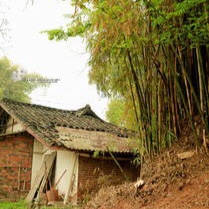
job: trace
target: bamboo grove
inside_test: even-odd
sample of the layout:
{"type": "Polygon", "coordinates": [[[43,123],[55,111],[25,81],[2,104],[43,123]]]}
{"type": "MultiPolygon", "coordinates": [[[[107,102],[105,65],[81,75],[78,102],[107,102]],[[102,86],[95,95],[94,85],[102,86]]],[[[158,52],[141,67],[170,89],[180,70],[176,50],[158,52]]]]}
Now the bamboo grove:
{"type": "Polygon", "coordinates": [[[164,147],[169,146],[172,142],[182,131],[182,121],[187,120],[187,124],[195,134],[196,138],[195,144],[199,147],[201,143],[201,138],[195,127],[197,116],[200,120],[203,128],[206,134],[208,133],[209,105],[209,19],[209,0],[87,0],[73,0],[72,3],[75,9],[75,13],[69,17],[71,21],[66,29],[57,29],[48,31],[49,39],[63,40],[73,36],[79,36],[83,37],[87,44],[87,48],[90,53],[90,58],[89,63],[90,69],[89,76],[90,82],[96,84],[99,91],[106,95],[113,95],[123,98],[127,107],[134,115],[132,118],[139,133],[139,138],[141,142],[141,150],[145,153],[151,155],[159,151],[164,147]]]}

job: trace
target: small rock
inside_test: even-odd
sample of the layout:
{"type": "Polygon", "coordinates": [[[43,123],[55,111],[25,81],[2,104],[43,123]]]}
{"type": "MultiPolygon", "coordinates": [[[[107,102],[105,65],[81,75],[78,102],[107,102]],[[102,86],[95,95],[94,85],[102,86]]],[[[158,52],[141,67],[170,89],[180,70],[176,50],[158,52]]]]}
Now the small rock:
{"type": "Polygon", "coordinates": [[[185,152],[177,154],[177,157],[183,160],[184,159],[190,158],[191,157],[195,154],[194,151],[187,151],[189,152],[185,152]]]}
{"type": "Polygon", "coordinates": [[[136,189],[139,189],[143,187],[145,183],[144,182],[142,179],[140,179],[134,184],[136,185],[134,185],[136,189]]]}

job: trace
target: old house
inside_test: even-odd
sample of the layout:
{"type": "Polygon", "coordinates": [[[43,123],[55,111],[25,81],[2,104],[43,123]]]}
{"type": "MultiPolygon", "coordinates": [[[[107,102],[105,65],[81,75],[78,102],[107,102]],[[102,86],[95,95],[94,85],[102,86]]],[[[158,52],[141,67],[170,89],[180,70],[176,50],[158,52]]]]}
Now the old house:
{"type": "Polygon", "coordinates": [[[0,102],[0,198],[10,195],[13,193],[23,192],[27,193],[26,201],[32,201],[41,192],[47,190],[47,187],[53,187],[57,190],[59,195],[66,204],[69,201],[77,202],[83,198],[86,193],[95,189],[101,176],[110,175],[112,183],[118,183],[124,180],[125,177],[132,181],[136,180],[139,173],[139,168],[132,163],[133,157],[132,150],[135,145],[133,140],[131,139],[132,133],[104,121],[97,116],[91,109],[89,105],[76,111],[61,110],[32,104],[11,101],[6,99],[0,102]]]}

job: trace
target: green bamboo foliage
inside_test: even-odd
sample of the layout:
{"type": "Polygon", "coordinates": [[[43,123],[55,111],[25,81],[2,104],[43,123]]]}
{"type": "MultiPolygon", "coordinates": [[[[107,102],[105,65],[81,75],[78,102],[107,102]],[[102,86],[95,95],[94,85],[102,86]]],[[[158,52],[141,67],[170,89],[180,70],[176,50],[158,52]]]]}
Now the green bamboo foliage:
{"type": "Polygon", "coordinates": [[[199,145],[202,143],[195,128],[196,116],[200,117],[203,127],[208,134],[209,127],[209,19],[208,15],[209,9],[209,4],[207,0],[141,0],[137,1],[133,0],[93,0],[89,1],[83,0],[75,0],[71,3],[75,6],[75,13],[72,17],[70,26],[65,30],[59,29],[53,30],[48,32],[50,39],[66,39],[69,37],[79,35],[85,39],[91,56],[89,62],[91,68],[89,74],[90,83],[95,83],[99,91],[107,96],[123,98],[124,103],[129,109],[135,124],[133,128],[139,132],[140,144],[139,150],[143,150],[140,154],[147,154],[151,157],[155,152],[160,152],[163,147],[170,146],[182,130],[181,121],[188,118],[190,128],[192,129],[196,137],[196,144],[199,145]]]}

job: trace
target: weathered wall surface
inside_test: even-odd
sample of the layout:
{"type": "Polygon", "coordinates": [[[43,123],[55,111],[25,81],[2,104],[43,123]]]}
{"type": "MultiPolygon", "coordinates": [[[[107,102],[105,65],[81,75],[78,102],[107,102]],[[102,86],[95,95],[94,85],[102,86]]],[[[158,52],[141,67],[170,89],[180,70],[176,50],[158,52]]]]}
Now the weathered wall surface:
{"type": "MultiPolygon", "coordinates": [[[[81,201],[84,197],[85,199],[85,194],[94,190],[97,190],[100,185],[98,184],[118,184],[124,181],[125,179],[120,170],[114,161],[110,159],[101,159],[85,157],[79,156],[79,160],[78,181],[78,197],[81,201]]],[[[119,160],[118,162],[123,169],[125,173],[129,178],[130,181],[135,181],[137,178],[139,174],[139,167],[138,169],[133,166],[129,161],[119,160]]]]}
{"type": "Polygon", "coordinates": [[[33,140],[29,135],[12,135],[10,136],[6,136],[0,139],[0,198],[8,197],[7,198],[11,197],[13,193],[17,194],[30,189],[31,177],[32,160],[33,140]]]}
{"type": "Polygon", "coordinates": [[[58,189],[59,195],[65,196],[66,192],[69,190],[70,201],[72,202],[76,202],[77,200],[77,195],[76,197],[77,191],[77,187],[78,181],[77,183],[78,177],[78,160],[75,152],[71,151],[58,150],[57,153],[55,175],[55,183],[57,183],[61,176],[61,179],[58,184],[56,189],[58,189]],[[72,182],[72,184],[70,185],[70,182],[72,182]],[[70,186],[71,186],[70,190],[69,188],[70,186]],[[64,172],[64,176],[63,174],[64,172]]]}
{"type": "Polygon", "coordinates": [[[24,127],[16,121],[11,117],[10,117],[7,122],[6,127],[6,133],[13,133],[17,132],[24,131],[24,127]]]}
{"type": "Polygon", "coordinates": [[[33,147],[33,151],[32,166],[32,172],[31,181],[31,185],[33,185],[34,181],[35,178],[42,164],[43,152],[43,146],[38,140],[34,139],[33,147]]]}

